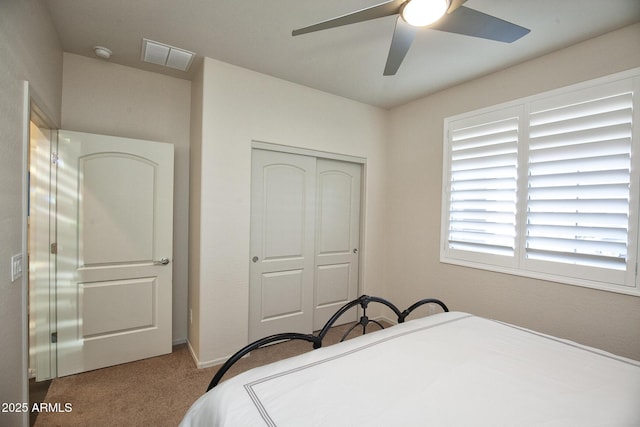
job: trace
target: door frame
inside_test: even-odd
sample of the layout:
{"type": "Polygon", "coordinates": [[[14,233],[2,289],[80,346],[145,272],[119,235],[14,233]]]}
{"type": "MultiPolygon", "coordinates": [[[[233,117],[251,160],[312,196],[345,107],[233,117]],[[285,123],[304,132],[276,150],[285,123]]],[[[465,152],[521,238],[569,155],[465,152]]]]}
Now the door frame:
{"type": "Polygon", "coordinates": [[[253,140],[251,142],[251,149],[257,149],[280,152],[285,153],[302,155],[312,157],[356,163],[366,166],[367,162],[366,158],[330,152],[285,145],[253,140]]]}
{"type": "Polygon", "coordinates": [[[29,195],[28,264],[30,339],[29,351],[30,355],[30,375],[35,374],[36,382],[57,377],[57,345],[52,336],[56,329],[56,299],[55,276],[56,255],[52,245],[56,240],[56,165],[57,137],[56,129],[52,128],[37,109],[32,108],[30,122],[43,131],[46,141],[42,143],[33,141],[33,135],[29,134],[29,195]],[[30,156],[40,150],[45,151],[40,159],[35,159],[30,156]],[[35,169],[37,176],[31,174],[35,169]]]}
{"type": "MultiPolygon", "coordinates": [[[[22,113],[22,157],[21,161],[22,167],[22,184],[21,188],[22,198],[21,209],[22,213],[21,230],[21,251],[23,262],[23,273],[19,283],[21,290],[21,331],[22,341],[20,350],[22,362],[22,384],[20,384],[22,402],[29,402],[29,371],[30,367],[29,346],[29,282],[28,278],[29,264],[28,252],[29,238],[29,193],[30,189],[29,178],[30,125],[33,117],[37,116],[42,125],[53,131],[59,127],[53,119],[54,115],[44,107],[46,104],[26,79],[22,81],[22,102],[20,106],[22,113]]],[[[22,426],[29,426],[29,411],[22,413],[22,426]]],[[[48,296],[55,298],[55,291],[48,296]]],[[[51,351],[48,356],[51,357],[51,351]]]]}
{"type": "MultiPolygon", "coordinates": [[[[36,365],[48,365],[50,368],[46,377],[54,379],[57,375],[56,344],[51,342],[46,351],[39,352],[30,358],[30,286],[29,273],[32,267],[32,261],[29,249],[29,222],[34,218],[29,218],[31,183],[30,178],[31,122],[47,130],[49,134],[49,143],[51,154],[55,151],[57,126],[43,107],[38,95],[30,85],[28,81],[24,81],[23,128],[23,168],[24,172],[23,187],[23,258],[24,262],[23,285],[23,298],[24,322],[23,327],[25,362],[24,376],[27,383],[31,374],[31,362],[35,361],[36,365]]],[[[48,312],[38,317],[39,323],[36,332],[42,340],[44,335],[41,331],[48,330],[47,335],[55,330],[56,325],[55,314],[55,253],[40,264],[50,272],[48,286],[37,289],[44,292],[37,299],[42,302],[48,302],[48,312]]],[[[55,203],[52,199],[48,221],[47,234],[41,234],[38,244],[47,248],[54,241],[55,231],[55,203]]],[[[48,186],[51,187],[55,180],[55,165],[51,163],[48,186]]]]}
{"type": "MultiPolygon", "coordinates": [[[[364,277],[366,253],[365,231],[366,227],[366,194],[367,158],[337,153],[317,150],[285,145],[255,140],[251,140],[251,152],[255,149],[307,156],[322,159],[334,160],[359,164],[362,166],[359,221],[359,255],[358,282],[358,288],[357,293],[362,294],[364,287],[364,277]]],[[[249,262],[248,267],[249,280],[251,275],[250,272],[251,266],[249,262]]],[[[361,309],[358,307],[357,316],[360,316],[361,309]]]]}

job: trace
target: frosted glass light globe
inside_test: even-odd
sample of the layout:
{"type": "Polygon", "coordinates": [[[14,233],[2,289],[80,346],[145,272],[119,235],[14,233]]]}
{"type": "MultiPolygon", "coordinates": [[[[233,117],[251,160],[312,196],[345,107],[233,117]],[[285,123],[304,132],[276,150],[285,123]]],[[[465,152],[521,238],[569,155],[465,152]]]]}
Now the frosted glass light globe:
{"type": "Polygon", "coordinates": [[[449,0],[410,0],[404,6],[401,13],[404,20],[410,25],[418,27],[426,26],[440,19],[446,12],[449,6],[449,0]]]}

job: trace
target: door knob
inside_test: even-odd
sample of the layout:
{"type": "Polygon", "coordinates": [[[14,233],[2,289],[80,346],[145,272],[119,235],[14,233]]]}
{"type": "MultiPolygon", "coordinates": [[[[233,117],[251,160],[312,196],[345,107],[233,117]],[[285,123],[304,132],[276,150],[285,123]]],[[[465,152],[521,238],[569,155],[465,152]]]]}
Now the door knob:
{"type": "Polygon", "coordinates": [[[358,249],[356,248],[354,248],[353,251],[354,254],[357,254],[358,253],[358,249]]]}
{"type": "Polygon", "coordinates": [[[252,259],[252,260],[254,263],[258,262],[259,258],[258,256],[254,256],[252,259]]]}
{"type": "Polygon", "coordinates": [[[158,261],[154,261],[153,264],[156,265],[165,265],[169,264],[170,261],[169,260],[167,257],[163,257],[158,261]]]}

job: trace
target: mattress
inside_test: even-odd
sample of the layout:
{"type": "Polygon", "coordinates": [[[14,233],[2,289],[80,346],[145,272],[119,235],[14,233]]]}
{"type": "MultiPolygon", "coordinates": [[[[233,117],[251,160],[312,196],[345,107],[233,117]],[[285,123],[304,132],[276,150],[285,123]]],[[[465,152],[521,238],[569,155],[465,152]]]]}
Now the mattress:
{"type": "Polygon", "coordinates": [[[248,371],[222,382],[195,402],[184,417],[181,426],[401,426],[600,426],[640,426],[640,362],[508,324],[459,312],[448,312],[406,322],[395,326],[248,371]]]}

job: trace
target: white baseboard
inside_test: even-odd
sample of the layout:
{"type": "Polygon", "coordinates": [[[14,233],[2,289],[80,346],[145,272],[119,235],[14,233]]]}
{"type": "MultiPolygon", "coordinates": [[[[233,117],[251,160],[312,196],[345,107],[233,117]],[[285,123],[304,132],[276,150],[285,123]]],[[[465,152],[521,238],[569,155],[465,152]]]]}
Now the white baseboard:
{"type": "Polygon", "coordinates": [[[382,316],[377,319],[379,321],[384,321],[392,325],[396,325],[398,324],[398,320],[397,318],[393,319],[390,319],[384,316],[382,316]]]}
{"type": "Polygon", "coordinates": [[[211,360],[202,362],[197,357],[189,340],[186,340],[187,346],[190,354],[197,368],[200,369],[207,368],[223,364],[231,355],[221,358],[211,360]]]}

